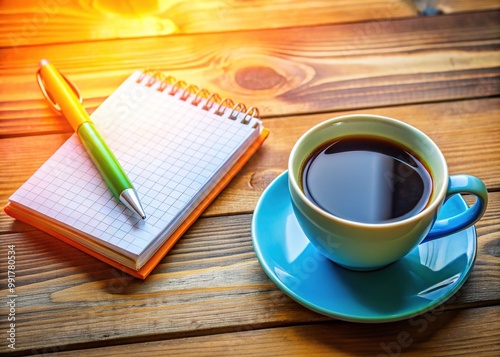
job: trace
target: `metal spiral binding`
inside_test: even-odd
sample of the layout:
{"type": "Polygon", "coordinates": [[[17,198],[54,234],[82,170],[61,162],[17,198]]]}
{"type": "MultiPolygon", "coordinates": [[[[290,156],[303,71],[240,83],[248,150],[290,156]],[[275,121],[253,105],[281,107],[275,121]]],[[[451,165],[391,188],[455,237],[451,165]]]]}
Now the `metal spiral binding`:
{"type": "Polygon", "coordinates": [[[166,93],[173,96],[182,91],[179,98],[183,101],[187,101],[191,96],[195,96],[190,103],[196,107],[204,100],[207,102],[200,108],[209,112],[218,103],[218,107],[212,112],[219,116],[223,116],[228,109],[231,110],[228,118],[235,121],[239,116],[243,114],[242,124],[248,125],[252,118],[260,119],[260,114],[258,108],[254,107],[247,108],[243,103],[235,103],[229,98],[223,98],[217,93],[212,93],[204,88],[200,88],[195,85],[186,83],[185,81],[179,80],[171,76],[167,76],[160,72],[151,70],[144,70],[136,81],[136,83],[141,83],[150,88],[156,84],[159,84],[157,91],[164,92],[170,85],[171,89],[166,93]],[[146,78],[147,82],[143,83],[146,78]]]}
{"type": "Polygon", "coordinates": [[[199,90],[199,88],[195,85],[191,84],[186,88],[180,98],[181,100],[186,101],[189,97],[189,96],[198,92],[199,90]]]}

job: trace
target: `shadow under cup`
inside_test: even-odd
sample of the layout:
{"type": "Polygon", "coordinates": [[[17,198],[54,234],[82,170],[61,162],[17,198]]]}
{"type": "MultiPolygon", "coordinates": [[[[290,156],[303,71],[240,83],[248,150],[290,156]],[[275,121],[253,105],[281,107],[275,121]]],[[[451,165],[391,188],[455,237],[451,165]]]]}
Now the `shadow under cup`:
{"type": "Polygon", "coordinates": [[[289,188],[293,208],[300,226],[313,245],[325,256],[336,263],[347,268],[357,270],[373,270],[389,264],[403,257],[424,240],[431,230],[430,237],[437,238],[465,228],[476,222],[483,215],[487,201],[487,191],[482,181],[472,176],[464,175],[449,177],[445,158],[435,143],[419,130],[405,123],[386,117],[371,115],[348,115],[331,119],[319,124],[308,131],[299,139],[292,150],[288,163],[289,177],[289,188]],[[432,192],[426,207],[415,215],[404,219],[385,223],[363,223],[352,221],[335,216],[322,209],[305,196],[300,184],[303,167],[309,158],[322,144],[350,136],[366,136],[377,137],[401,144],[402,148],[408,148],[426,166],[432,178],[432,192]],[[478,198],[475,204],[460,217],[455,217],[451,225],[441,221],[433,228],[434,223],[441,207],[447,197],[464,191],[474,193],[478,198]]]}

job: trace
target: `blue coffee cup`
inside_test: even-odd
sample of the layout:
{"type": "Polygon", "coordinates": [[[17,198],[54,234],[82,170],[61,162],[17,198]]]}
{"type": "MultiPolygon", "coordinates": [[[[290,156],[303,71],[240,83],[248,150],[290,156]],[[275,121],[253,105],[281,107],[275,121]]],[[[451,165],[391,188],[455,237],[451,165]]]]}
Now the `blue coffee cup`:
{"type": "Polygon", "coordinates": [[[488,200],[487,190],[483,182],[476,177],[468,175],[457,175],[449,176],[446,161],[438,146],[424,133],[406,123],[390,118],[373,115],[356,114],[334,118],[321,123],[307,131],[297,142],[291,152],[288,165],[289,189],[293,208],[300,226],[310,241],[321,253],[334,262],[344,267],[355,270],[371,270],[380,268],[402,258],[422,242],[446,236],[475,224],[485,212],[488,200]],[[425,162],[432,179],[432,192],[425,208],[411,216],[400,220],[381,223],[368,223],[358,222],[333,215],[320,207],[305,195],[301,183],[301,171],[311,154],[322,144],[350,136],[372,136],[389,140],[409,149],[425,162]],[[454,194],[471,194],[477,198],[473,205],[461,213],[449,218],[437,220],[438,213],[444,202],[454,194]]]}

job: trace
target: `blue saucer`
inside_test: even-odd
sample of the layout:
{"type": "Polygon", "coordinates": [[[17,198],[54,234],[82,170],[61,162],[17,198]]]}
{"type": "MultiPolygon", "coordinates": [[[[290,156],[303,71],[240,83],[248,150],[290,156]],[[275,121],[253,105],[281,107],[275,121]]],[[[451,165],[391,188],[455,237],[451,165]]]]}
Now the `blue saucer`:
{"type": "MultiPolygon", "coordinates": [[[[275,284],[289,296],[306,307],[321,314],[343,320],[359,322],[383,322],[396,321],[421,314],[439,305],[451,297],[464,283],[468,277],[475,262],[477,243],[475,227],[471,227],[458,233],[420,245],[399,261],[380,270],[369,272],[355,272],[340,267],[320,254],[304,235],[294,216],[288,191],[288,173],[284,172],[269,185],[258,202],[252,221],[252,237],[254,249],[263,269],[275,284]]],[[[441,219],[466,209],[467,205],[460,195],[455,195],[446,202],[440,213],[441,219]]]]}

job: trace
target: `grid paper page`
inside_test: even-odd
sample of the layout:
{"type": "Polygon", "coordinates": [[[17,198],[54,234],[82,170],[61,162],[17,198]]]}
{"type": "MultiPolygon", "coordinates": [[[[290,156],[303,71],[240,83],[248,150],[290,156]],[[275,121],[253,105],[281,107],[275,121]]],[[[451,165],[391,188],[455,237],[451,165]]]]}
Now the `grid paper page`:
{"type": "Polygon", "coordinates": [[[159,83],[150,87],[136,82],[142,72],[135,72],[92,114],[91,118],[135,186],[147,216],[146,221],[140,220],[113,197],[75,133],[10,199],[10,200],[76,229],[100,243],[117,249],[126,255],[135,258],[153,245],[159,246],[161,241],[154,242],[157,237],[171,234],[177,228],[190,205],[195,205],[205,197],[197,197],[199,191],[214,186],[210,182],[215,173],[244,150],[238,148],[259,130],[251,128],[259,121],[255,118],[247,125],[227,118],[228,110],[223,117],[201,109],[203,103],[195,106],[179,99],[181,93],[175,96],[157,90],[159,83]]]}

